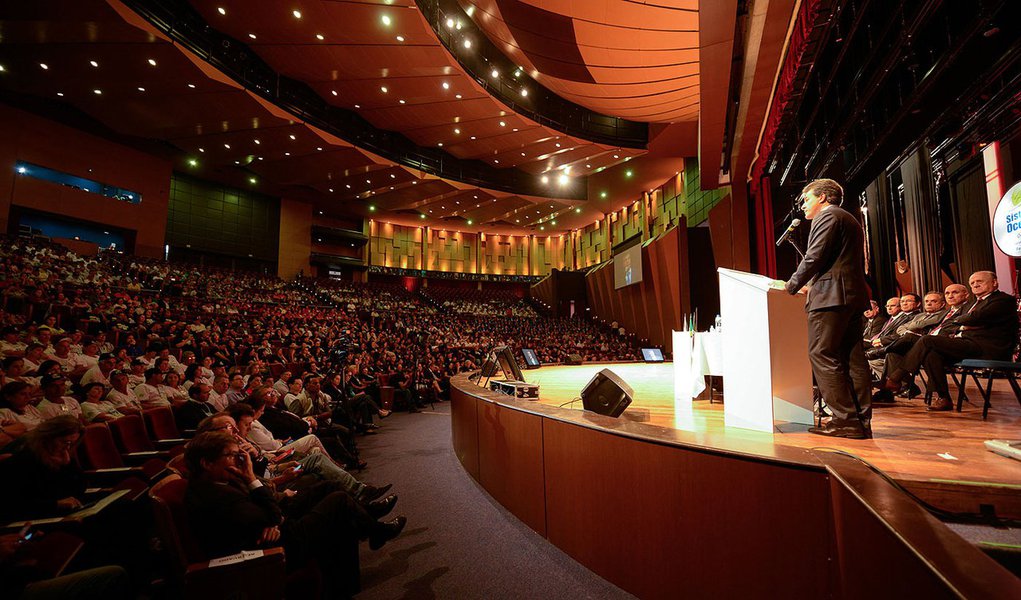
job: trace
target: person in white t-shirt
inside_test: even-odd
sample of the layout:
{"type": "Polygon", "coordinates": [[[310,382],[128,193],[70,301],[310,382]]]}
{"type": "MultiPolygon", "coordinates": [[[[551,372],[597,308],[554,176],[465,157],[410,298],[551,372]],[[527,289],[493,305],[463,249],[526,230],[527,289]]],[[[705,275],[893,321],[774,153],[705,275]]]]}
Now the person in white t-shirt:
{"type": "Polygon", "coordinates": [[[0,356],[6,357],[15,356],[22,356],[26,348],[26,344],[20,341],[18,328],[14,326],[8,326],[3,329],[2,336],[0,340],[0,356]]]}
{"type": "Polygon", "coordinates": [[[156,368],[150,368],[145,373],[145,382],[135,387],[133,392],[139,403],[143,409],[159,407],[170,407],[171,403],[161,391],[160,386],[163,381],[163,374],[159,372],[156,368]]]}
{"type": "Polygon", "coordinates": [[[122,371],[112,371],[110,377],[112,389],[105,395],[105,401],[111,402],[115,406],[119,412],[126,413],[135,413],[140,412],[142,407],[138,400],[129,390],[129,377],[127,373],[122,371]]]}
{"type": "Polygon", "coordinates": [[[229,378],[225,375],[220,375],[215,378],[213,382],[212,389],[209,393],[208,403],[216,408],[217,411],[225,410],[229,404],[227,396],[227,391],[229,387],[229,378]]]}
{"type": "Polygon", "coordinates": [[[41,385],[44,397],[36,407],[44,420],[52,418],[59,415],[70,414],[81,420],[83,419],[81,406],[75,398],[64,395],[66,380],[62,375],[49,375],[42,378],[41,385]]]}
{"type": "Polygon", "coordinates": [[[38,409],[31,404],[32,398],[32,389],[29,384],[22,382],[11,382],[4,385],[0,392],[0,425],[6,434],[16,437],[35,428],[44,420],[38,409]]]}
{"type": "Polygon", "coordinates": [[[90,368],[83,376],[80,382],[82,386],[96,382],[100,383],[107,388],[111,388],[110,375],[115,367],[116,359],[114,355],[110,353],[104,353],[99,356],[97,365],[90,368]]]}
{"type": "Polygon", "coordinates": [[[88,422],[93,423],[110,421],[125,416],[112,401],[104,400],[104,386],[96,381],[83,386],[83,390],[84,402],[81,403],[83,418],[88,422]]]}

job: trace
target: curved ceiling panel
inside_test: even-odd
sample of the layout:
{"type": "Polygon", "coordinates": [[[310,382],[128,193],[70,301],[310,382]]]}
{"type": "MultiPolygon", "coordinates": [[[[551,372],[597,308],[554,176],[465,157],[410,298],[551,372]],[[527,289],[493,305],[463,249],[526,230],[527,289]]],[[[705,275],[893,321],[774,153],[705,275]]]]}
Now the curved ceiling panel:
{"type": "MultiPolygon", "coordinates": [[[[321,97],[335,106],[356,112],[377,128],[401,133],[421,147],[439,147],[456,158],[481,160],[496,168],[516,168],[532,173],[569,169],[570,177],[585,176],[644,154],[645,150],[614,147],[570,136],[518,114],[488,93],[446,50],[413,0],[369,1],[303,0],[288,4],[242,0],[220,0],[216,3],[188,0],[194,9],[214,28],[244,43],[274,70],[311,87],[321,97]],[[584,150],[562,158],[554,145],[558,141],[563,149],[584,150]]],[[[642,101],[653,106],[652,113],[666,110],[655,96],[642,101]]]]}
{"type": "Polygon", "coordinates": [[[617,0],[457,0],[497,47],[531,73],[541,84],[564,98],[597,112],[630,120],[661,123],[697,120],[699,109],[699,23],[698,0],[657,0],[656,4],[617,0]]]}

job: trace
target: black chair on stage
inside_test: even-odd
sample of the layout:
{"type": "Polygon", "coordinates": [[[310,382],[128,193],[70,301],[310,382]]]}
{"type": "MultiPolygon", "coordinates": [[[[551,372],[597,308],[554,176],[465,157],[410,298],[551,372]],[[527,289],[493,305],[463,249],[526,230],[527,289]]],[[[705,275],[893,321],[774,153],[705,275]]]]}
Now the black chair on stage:
{"type": "Polygon", "coordinates": [[[967,399],[965,388],[968,376],[971,376],[984,400],[983,407],[983,419],[987,418],[988,411],[991,406],[990,398],[994,379],[1006,379],[1010,385],[1020,405],[1021,403],[1021,388],[1016,379],[1021,370],[1021,363],[1010,361],[987,360],[977,359],[965,359],[956,364],[950,373],[958,389],[956,409],[959,413],[962,409],[963,403],[967,399]],[[985,381],[985,387],[980,379],[980,375],[985,381]]]}

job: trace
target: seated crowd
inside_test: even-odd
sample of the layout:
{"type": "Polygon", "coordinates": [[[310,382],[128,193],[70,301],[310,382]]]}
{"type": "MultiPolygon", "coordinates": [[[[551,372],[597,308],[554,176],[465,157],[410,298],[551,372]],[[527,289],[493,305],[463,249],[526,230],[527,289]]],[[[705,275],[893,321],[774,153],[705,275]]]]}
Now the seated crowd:
{"type": "MultiPolygon", "coordinates": [[[[0,495],[0,523],[69,515],[91,502],[89,489],[105,487],[86,479],[83,438],[94,428],[115,430],[119,424],[166,414],[187,440],[162,457],[161,476],[174,472],[188,482],[183,505],[205,560],[251,548],[284,547],[289,570],[312,562],[320,567],[326,592],[337,597],[351,594],[352,546],[365,539],[374,550],[400,534],[407,520],[387,517],[398,501],[388,485],[371,486],[352,474],[367,467],[358,450],[359,437],[376,433],[392,410],[418,411],[424,405],[448,398],[450,376],[476,369],[492,346],[533,347],[543,362],[559,362],[575,351],[590,360],[626,360],[638,357],[632,338],[583,320],[541,317],[517,298],[504,293],[438,301],[388,284],[357,285],[310,279],[297,286],[272,277],[185,266],[119,255],[81,257],[59,246],[9,239],[0,250],[0,386],[0,477],[17,491],[0,495]]],[[[130,565],[149,540],[114,541],[86,527],[87,567],[69,586],[79,586],[85,576],[115,597],[129,587],[122,572],[103,565],[130,565]]],[[[136,510],[116,504],[104,511],[104,529],[114,527],[125,536],[145,535],[136,510]]],[[[56,581],[6,576],[0,585],[5,597],[29,596],[56,581]]],[[[8,574],[24,538],[0,538],[0,566],[8,574]]],[[[156,485],[153,474],[130,470],[145,486],[156,485]]]]}
{"type": "Polygon", "coordinates": [[[863,345],[878,390],[873,396],[873,402],[879,404],[893,402],[895,394],[910,399],[922,392],[914,381],[920,370],[925,370],[926,395],[931,399],[928,411],[950,411],[953,406],[947,382],[948,368],[962,359],[1012,360],[1018,345],[1018,303],[1015,297],[1000,291],[995,272],[979,271],[969,276],[968,285],[949,284],[942,294],[933,290],[920,297],[914,292],[891,298],[885,304],[885,316],[875,301],[867,312],[863,345]]]}

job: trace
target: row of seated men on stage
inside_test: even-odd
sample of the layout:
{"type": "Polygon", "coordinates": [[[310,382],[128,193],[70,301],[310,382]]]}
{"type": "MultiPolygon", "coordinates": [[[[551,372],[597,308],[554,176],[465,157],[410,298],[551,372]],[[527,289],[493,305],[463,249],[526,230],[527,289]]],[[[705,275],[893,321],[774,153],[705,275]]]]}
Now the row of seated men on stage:
{"type": "Polygon", "coordinates": [[[1015,297],[1000,291],[995,272],[979,271],[969,276],[968,285],[950,284],[942,294],[934,291],[926,293],[922,299],[913,292],[887,300],[884,314],[875,301],[865,314],[866,322],[863,343],[878,391],[872,397],[877,405],[894,402],[894,394],[912,399],[921,392],[914,379],[924,367],[926,392],[931,398],[929,411],[949,411],[953,408],[947,381],[947,369],[962,359],[1011,360],[1018,345],[1018,305],[1015,297]]]}

